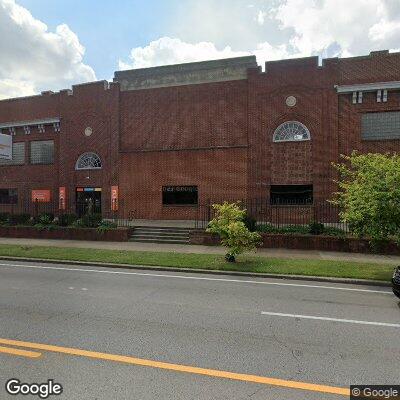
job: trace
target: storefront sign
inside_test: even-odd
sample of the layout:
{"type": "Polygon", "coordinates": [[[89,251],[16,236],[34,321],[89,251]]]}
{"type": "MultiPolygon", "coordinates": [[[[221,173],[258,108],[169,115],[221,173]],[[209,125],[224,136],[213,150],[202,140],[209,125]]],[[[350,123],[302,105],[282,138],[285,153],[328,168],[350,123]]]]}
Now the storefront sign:
{"type": "Polygon", "coordinates": [[[66,208],[66,188],[64,187],[60,187],[59,190],[59,209],[61,210],[65,210],[66,208]]]}
{"type": "Polygon", "coordinates": [[[50,202],[51,195],[51,191],[49,190],[32,190],[32,201],[35,202],[50,202]]]}
{"type": "Polygon", "coordinates": [[[0,159],[12,160],[12,136],[10,135],[0,134],[0,159]]]}
{"type": "Polygon", "coordinates": [[[118,211],[118,200],[119,190],[118,186],[112,186],[111,189],[111,210],[114,211],[118,211]]]}

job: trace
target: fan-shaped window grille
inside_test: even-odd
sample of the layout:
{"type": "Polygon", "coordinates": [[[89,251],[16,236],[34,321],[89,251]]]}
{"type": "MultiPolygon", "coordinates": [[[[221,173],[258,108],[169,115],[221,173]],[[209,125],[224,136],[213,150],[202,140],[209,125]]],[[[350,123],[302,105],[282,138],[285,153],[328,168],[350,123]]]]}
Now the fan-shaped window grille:
{"type": "Polygon", "coordinates": [[[76,170],[86,170],[101,169],[102,167],[102,163],[100,158],[97,154],[90,152],[89,153],[85,153],[81,155],[78,159],[76,163],[76,170]]]}
{"type": "Polygon", "coordinates": [[[297,141],[301,141],[310,140],[310,133],[307,127],[301,123],[297,121],[287,121],[282,124],[275,130],[273,138],[273,142],[297,141]]]}

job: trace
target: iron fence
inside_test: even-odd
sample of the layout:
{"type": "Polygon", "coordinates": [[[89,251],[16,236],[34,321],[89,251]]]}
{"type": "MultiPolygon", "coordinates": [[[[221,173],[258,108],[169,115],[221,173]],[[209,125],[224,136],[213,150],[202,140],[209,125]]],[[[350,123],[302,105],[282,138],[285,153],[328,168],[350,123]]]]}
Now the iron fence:
{"type": "MultiPolygon", "coordinates": [[[[307,226],[313,223],[318,223],[322,224],[327,228],[336,229],[345,233],[349,232],[348,224],[340,220],[340,212],[339,207],[327,201],[315,202],[311,204],[298,204],[294,203],[278,204],[271,204],[264,199],[247,199],[238,201],[242,209],[246,209],[247,219],[259,229],[271,227],[280,228],[287,228],[291,226],[307,226]]],[[[213,204],[220,204],[225,201],[210,201],[205,204],[199,204],[195,226],[198,229],[205,229],[210,221],[215,217],[215,210],[213,204]]]]}

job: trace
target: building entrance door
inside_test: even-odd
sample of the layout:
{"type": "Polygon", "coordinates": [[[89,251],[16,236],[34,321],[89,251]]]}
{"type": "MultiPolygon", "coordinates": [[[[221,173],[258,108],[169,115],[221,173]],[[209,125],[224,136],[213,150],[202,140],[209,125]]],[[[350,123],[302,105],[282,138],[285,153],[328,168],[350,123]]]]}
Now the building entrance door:
{"type": "Polygon", "coordinates": [[[88,214],[101,214],[102,210],[101,205],[101,188],[76,188],[76,212],[79,217],[88,214]]]}

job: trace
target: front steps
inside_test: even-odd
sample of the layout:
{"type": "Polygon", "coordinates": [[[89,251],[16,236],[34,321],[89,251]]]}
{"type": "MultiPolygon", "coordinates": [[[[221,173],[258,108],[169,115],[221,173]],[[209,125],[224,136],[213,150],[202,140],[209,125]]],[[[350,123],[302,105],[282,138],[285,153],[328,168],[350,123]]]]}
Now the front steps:
{"type": "Polygon", "coordinates": [[[138,226],[135,227],[132,235],[130,241],[134,242],[149,243],[184,244],[189,244],[189,234],[191,230],[190,228],[164,227],[138,226]]]}

